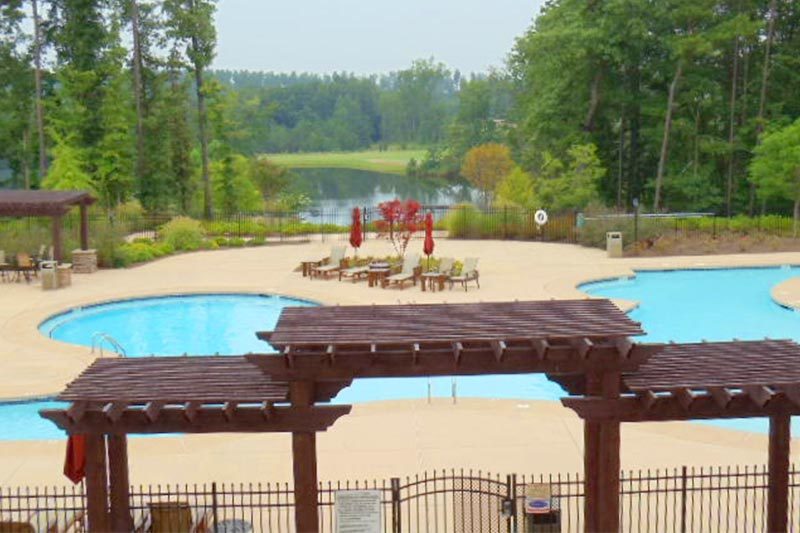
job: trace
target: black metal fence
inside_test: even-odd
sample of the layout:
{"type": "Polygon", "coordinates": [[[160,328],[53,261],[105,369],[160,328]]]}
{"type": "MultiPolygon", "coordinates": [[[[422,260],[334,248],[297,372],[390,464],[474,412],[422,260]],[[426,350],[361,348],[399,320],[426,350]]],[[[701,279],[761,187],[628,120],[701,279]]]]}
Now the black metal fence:
{"type": "MultiPolygon", "coordinates": [[[[583,482],[579,475],[495,475],[481,472],[449,470],[426,473],[412,477],[319,484],[320,532],[336,532],[335,501],[339,491],[373,490],[380,496],[382,530],[388,533],[443,533],[557,531],[583,531],[583,482]],[[543,516],[525,514],[526,495],[532,490],[550,492],[553,525],[541,524],[543,516]]],[[[620,530],[646,532],[765,531],[767,470],[761,466],[626,471],[621,476],[620,530]]],[[[262,483],[240,484],[211,483],[200,485],[135,486],[131,488],[131,509],[136,530],[144,531],[157,524],[160,531],[189,531],[190,524],[198,531],[287,533],[294,530],[293,488],[287,483],[262,483]]],[[[11,531],[14,524],[30,524],[32,531],[81,531],[85,526],[85,497],[82,485],[68,488],[0,488],[0,531],[11,531]]],[[[800,530],[800,471],[793,467],[790,477],[790,531],[800,530]]]]}

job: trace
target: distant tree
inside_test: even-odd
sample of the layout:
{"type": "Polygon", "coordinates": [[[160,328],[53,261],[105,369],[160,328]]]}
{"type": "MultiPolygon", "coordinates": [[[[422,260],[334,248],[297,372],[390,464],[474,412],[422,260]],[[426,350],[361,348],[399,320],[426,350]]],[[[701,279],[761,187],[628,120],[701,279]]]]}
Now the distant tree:
{"type": "Polygon", "coordinates": [[[396,252],[400,257],[404,257],[408,245],[413,235],[423,227],[423,217],[421,211],[421,205],[415,200],[402,201],[398,199],[378,204],[378,209],[382,218],[375,223],[379,233],[391,242],[396,252]]]}
{"type": "Polygon", "coordinates": [[[203,186],[203,216],[210,217],[213,211],[213,202],[209,148],[208,119],[205,85],[205,72],[213,60],[215,54],[216,34],[213,19],[216,8],[216,0],[164,0],[163,8],[167,16],[168,34],[176,43],[183,46],[195,81],[198,121],[198,133],[200,144],[202,180],[203,186]]]}
{"type": "Polygon", "coordinates": [[[534,186],[537,194],[537,198],[543,206],[556,211],[571,209],[582,209],[593,201],[599,200],[598,187],[601,179],[606,173],[598,156],[596,147],[590,143],[572,146],[568,151],[568,161],[566,165],[557,159],[545,154],[545,162],[541,174],[534,179],[534,186]]]}
{"type": "Polygon", "coordinates": [[[275,164],[265,157],[254,157],[250,164],[250,178],[259,190],[264,200],[268,202],[276,200],[278,196],[290,183],[292,174],[287,168],[275,164]]]}
{"type": "Polygon", "coordinates": [[[761,142],[755,149],[755,155],[750,166],[750,180],[756,184],[759,194],[764,198],[772,197],[791,200],[793,204],[793,229],[795,237],[798,233],[798,222],[800,218],[800,118],[790,125],[764,135],[761,142]]]}
{"type": "Polygon", "coordinates": [[[536,196],[534,190],[534,183],[531,175],[519,167],[515,167],[498,185],[495,194],[495,203],[501,206],[509,206],[527,208],[531,208],[538,207],[536,196]]]}
{"type": "Polygon", "coordinates": [[[501,180],[507,176],[514,166],[509,147],[496,143],[489,143],[473,148],[467,152],[460,173],[482,192],[486,205],[490,204],[494,192],[501,180]]]}

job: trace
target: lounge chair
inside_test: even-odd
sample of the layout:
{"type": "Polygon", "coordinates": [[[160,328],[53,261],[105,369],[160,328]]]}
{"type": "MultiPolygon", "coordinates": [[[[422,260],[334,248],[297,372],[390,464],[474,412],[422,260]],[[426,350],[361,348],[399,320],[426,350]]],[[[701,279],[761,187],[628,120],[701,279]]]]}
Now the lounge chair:
{"type": "Polygon", "coordinates": [[[449,280],[450,282],[450,288],[452,289],[455,283],[460,283],[464,286],[464,290],[467,291],[467,283],[470,281],[475,281],[478,288],[480,288],[479,279],[479,273],[477,269],[478,258],[466,258],[460,274],[456,276],[450,276],[449,280]]]}
{"type": "Polygon", "coordinates": [[[405,282],[411,280],[415,286],[417,278],[420,274],[419,268],[420,256],[419,254],[409,254],[404,259],[401,272],[387,277],[385,286],[392,284],[392,283],[399,284],[402,290],[405,282]]]}
{"type": "Polygon", "coordinates": [[[344,277],[350,277],[354,283],[358,279],[362,277],[367,277],[369,272],[369,266],[365,265],[361,266],[356,266],[345,268],[339,269],[339,281],[342,281],[344,277]]]}
{"type": "Polygon", "coordinates": [[[186,502],[150,502],[149,507],[149,513],[145,512],[134,527],[135,533],[208,533],[213,530],[213,517],[211,511],[206,509],[194,509],[186,502]]]}
{"type": "Polygon", "coordinates": [[[334,246],[331,250],[331,254],[326,263],[312,269],[311,274],[311,278],[319,276],[323,276],[327,278],[332,273],[337,272],[342,268],[342,264],[345,258],[346,248],[345,246],[334,246]]]}

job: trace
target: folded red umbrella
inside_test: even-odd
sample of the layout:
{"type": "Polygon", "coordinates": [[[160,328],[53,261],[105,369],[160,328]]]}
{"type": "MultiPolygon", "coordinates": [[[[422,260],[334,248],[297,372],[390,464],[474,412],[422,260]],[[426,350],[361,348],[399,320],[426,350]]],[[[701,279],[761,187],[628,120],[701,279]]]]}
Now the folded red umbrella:
{"type": "Polygon", "coordinates": [[[428,213],[425,218],[425,235],[423,247],[423,250],[426,255],[429,256],[433,253],[434,249],[433,230],[433,217],[432,213],[428,213]]]}
{"type": "Polygon", "coordinates": [[[79,483],[85,476],[86,454],[86,446],[85,435],[69,435],[67,443],[66,455],[64,467],[64,475],[68,478],[75,484],[79,483]]]}
{"type": "Polygon", "coordinates": [[[350,236],[349,241],[353,248],[358,249],[362,243],[362,233],[361,214],[360,209],[357,207],[352,210],[352,222],[350,236]]]}

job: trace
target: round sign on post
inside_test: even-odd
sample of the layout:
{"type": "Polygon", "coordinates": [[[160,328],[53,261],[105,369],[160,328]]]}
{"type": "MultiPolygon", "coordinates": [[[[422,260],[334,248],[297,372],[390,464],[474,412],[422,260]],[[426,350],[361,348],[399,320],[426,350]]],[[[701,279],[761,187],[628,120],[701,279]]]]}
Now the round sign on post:
{"type": "Polygon", "coordinates": [[[542,226],[546,224],[548,220],[548,216],[545,210],[540,209],[535,212],[534,216],[534,220],[537,225],[542,226]]]}

